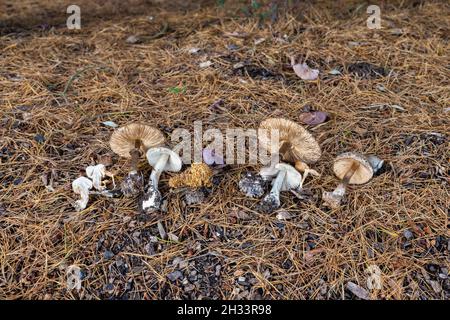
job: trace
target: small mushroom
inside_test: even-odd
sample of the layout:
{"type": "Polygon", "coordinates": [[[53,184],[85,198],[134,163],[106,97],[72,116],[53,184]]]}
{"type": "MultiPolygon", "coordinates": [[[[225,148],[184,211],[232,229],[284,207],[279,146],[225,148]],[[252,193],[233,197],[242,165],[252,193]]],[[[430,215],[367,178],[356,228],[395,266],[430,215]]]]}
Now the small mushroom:
{"type": "Polygon", "coordinates": [[[106,166],[102,164],[98,164],[98,165],[86,167],[86,173],[87,177],[91,179],[93,183],[93,186],[96,190],[101,191],[105,190],[106,188],[102,183],[103,178],[108,174],[106,170],[106,166]]]}
{"type": "Polygon", "coordinates": [[[163,133],[159,130],[153,127],[144,124],[132,123],[120,128],[113,133],[110,140],[110,146],[113,151],[120,156],[127,158],[131,158],[130,167],[130,171],[121,184],[122,193],[126,196],[131,196],[139,193],[143,186],[143,178],[137,168],[140,156],[151,148],[162,145],[165,141],[163,133]]]}
{"type": "Polygon", "coordinates": [[[295,168],[288,164],[280,163],[274,166],[277,171],[275,179],[272,182],[272,188],[270,192],[265,196],[261,202],[260,207],[262,211],[269,213],[280,207],[280,191],[298,190],[302,188],[302,176],[295,168]]]}
{"type": "Polygon", "coordinates": [[[348,152],[339,155],[334,161],[333,170],[335,174],[341,181],[333,192],[324,192],[322,197],[324,204],[332,208],[338,208],[340,205],[346,190],[347,184],[363,184],[367,182],[372,178],[374,171],[368,159],[364,156],[358,153],[348,152]]]}
{"type": "Polygon", "coordinates": [[[89,191],[93,186],[93,182],[89,179],[83,176],[76,179],[72,182],[72,188],[75,194],[76,194],[80,195],[80,199],[78,200],[74,203],[74,207],[76,211],[81,211],[85,209],[89,200],[89,191]]]}
{"type": "Polygon", "coordinates": [[[156,147],[148,150],[146,156],[149,163],[153,168],[151,173],[147,191],[144,196],[141,202],[141,208],[144,213],[150,213],[160,209],[162,197],[158,188],[159,180],[161,173],[166,171],[177,172],[181,170],[182,165],[182,161],[178,154],[171,150],[165,147],[156,147]]]}
{"type": "Polygon", "coordinates": [[[264,194],[267,181],[263,179],[264,178],[259,175],[251,172],[246,172],[239,182],[239,188],[241,192],[245,193],[246,196],[252,198],[259,198],[264,194]]]}
{"type": "Polygon", "coordinates": [[[268,135],[259,135],[259,137],[262,148],[271,151],[271,130],[278,130],[279,136],[279,152],[283,161],[295,164],[295,168],[303,174],[302,185],[308,174],[319,176],[318,172],[309,168],[308,164],[312,164],[318,161],[321,156],[321,150],[319,145],[312,135],[302,126],[290,120],[281,118],[269,118],[260,123],[260,129],[264,129],[268,130],[268,135]]]}
{"type": "Polygon", "coordinates": [[[213,175],[213,171],[211,169],[207,164],[203,163],[193,163],[190,168],[179,174],[170,178],[169,181],[169,186],[172,188],[188,187],[192,188],[209,187],[213,186],[211,180],[213,175]]]}

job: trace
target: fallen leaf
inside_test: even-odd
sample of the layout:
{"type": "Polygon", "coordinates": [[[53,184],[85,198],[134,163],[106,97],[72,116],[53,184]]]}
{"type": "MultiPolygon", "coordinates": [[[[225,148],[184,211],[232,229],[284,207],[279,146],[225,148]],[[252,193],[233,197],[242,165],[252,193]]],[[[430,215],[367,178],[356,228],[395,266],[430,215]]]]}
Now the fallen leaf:
{"type": "Polygon", "coordinates": [[[292,218],[292,216],[289,212],[285,211],[281,211],[277,213],[276,218],[279,220],[288,220],[292,218]]]}
{"type": "Polygon", "coordinates": [[[356,296],[361,299],[365,300],[369,300],[370,299],[369,292],[365,289],[358,285],[352,282],[348,282],[346,286],[346,288],[356,296]]]}
{"type": "Polygon", "coordinates": [[[117,128],[118,126],[115,122],[111,121],[106,121],[102,122],[102,124],[108,127],[117,128]]]}
{"type": "Polygon", "coordinates": [[[197,53],[202,49],[195,47],[191,48],[187,51],[191,54],[195,54],[197,53]]]}
{"type": "Polygon", "coordinates": [[[206,68],[212,65],[213,64],[212,62],[208,60],[208,61],[203,62],[199,64],[200,68],[206,68]]]}
{"type": "Polygon", "coordinates": [[[330,73],[328,74],[335,75],[340,75],[342,74],[341,71],[340,71],[337,69],[333,69],[327,73],[330,73]]]}
{"type": "Polygon", "coordinates": [[[267,39],[263,38],[258,38],[260,39],[255,39],[254,42],[255,45],[257,45],[262,43],[267,39]]]}
{"type": "Polygon", "coordinates": [[[305,62],[300,64],[295,64],[294,58],[291,58],[291,65],[293,69],[297,76],[298,76],[303,80],[316,80],[319,74],[319,70],[317,69],[311,69],[305,62]]]}
{"type": "Polygon", "coordinates": [[[132,35],[128,37],[127,36],[126,43],[132,44],[136,44],[141,42],[140,38],[134,35],[132,35]]]}
{"type": "Polygon", "coordinates": [[[300,114],[299,118],[300,122],[301,122],[308,125],[317,125],[327,121],[329,115],[325,112],[319,111],[311,111],[313,112],[304,113],[300,114]]]}

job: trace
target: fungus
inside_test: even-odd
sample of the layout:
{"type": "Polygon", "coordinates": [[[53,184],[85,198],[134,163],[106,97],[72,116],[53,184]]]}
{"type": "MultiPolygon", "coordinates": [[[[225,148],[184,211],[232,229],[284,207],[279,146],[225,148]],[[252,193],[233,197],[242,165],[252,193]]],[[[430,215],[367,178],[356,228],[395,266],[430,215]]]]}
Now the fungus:
{"type": "Polygon", "coordinates": [[[76,194],[80,195],[80,199],[78,200],[74,203],[74,207],[76,211],[81,211],[85,209],[89,200],[89,191],[93,186],[93,182],[89,179],[83,176],[76,179],[72,182],[72,188],[75,194],[76,194]]]}
{"type": "Polygon", "coordinates": [[[144,196],[141,202],[141,207],[144,213],[150,213],[160,209],[162,198],[158,186],[161,173],[166,171],[177,172],[181,170],[182,165],[182,161],[178,154],[171,150],[165,147],[157,147],[147,150],[146,156],[149,163],[153,168],[151,173],[147,191],[144,196]]]}
{"type": "Polygon", "coordinates": [[[126,196],[131,196],[139,193],[143,186],[143,178],[137,168],[140,156],[151,148],[162,145],[165,141],[164,135],[156,128],[142,124],[132,123],[120,128],[113,133],[110,140],[110,146],[113,151],[120,156],[127,158],[131,158],[130,165],[130,171],[121,184],[122,193],[126,196]]]}
{"type": "Polygon", "coordinates": [[[363,184],[367,182],[372,178],[374,171],[368,159],[359,153],[348,152],[340,155],[334,160],[333,170],[335,174],[341,181],[333,192],[324,192],[322,197],[324,204],[332,208],[338,208],[340,205],[345,193],[348,184],[363,184]]]}
{"type": "Polygon", "coordinates": [[[105,190],[106,188],[102,183],[102,179],[107,175],[106,166],[102,164],[98,164],[98,165],[86,167],[86,173],[87,177],[91,179],[93,183],[93,186],[96,190],[101,191],[105,190]]]}
{"type": "Polygon", "coordinates": [[[207,164],[203,163],[193,163],[190,168],[179,174],[169,179],[169,186],[172,188],[187,187],[194,188],[207,187],[211,187],[212,185],[211,179],[213,175],[213,171],[211,169],[207,164]]]}
{"type": "Polygon", "coordinates": [[[278,130],[279,136],[279,152],[283,161],[295,164],[295,168],[304,174],[303,175],[302,185],[308,174],[319,176],[318,172],[309,168],[308,164],[312,164],[318,161],[321,155],[321,150],[319,145],[312,135],[302,126],[290,120],[279,118],[269,118],[260,123],[260,129],[264,129],[268,130],[268,135],[259,135],[260,143],[261,147],[267,150],[274,150],[271,145],[271,134],[272,130],[278,130]]]}
{"type": "Polygon", "coordinates": [[[302,188],[302,176],[295,168],[288,164],[283,163],[279,163],[274,167],[277,172],[275,178],[272,182],[272,186],[271,190],[263,199],[260,204],[261,210],[268,213],[272,212],[280,206],[280,191],[298,190],[302,188]]]}

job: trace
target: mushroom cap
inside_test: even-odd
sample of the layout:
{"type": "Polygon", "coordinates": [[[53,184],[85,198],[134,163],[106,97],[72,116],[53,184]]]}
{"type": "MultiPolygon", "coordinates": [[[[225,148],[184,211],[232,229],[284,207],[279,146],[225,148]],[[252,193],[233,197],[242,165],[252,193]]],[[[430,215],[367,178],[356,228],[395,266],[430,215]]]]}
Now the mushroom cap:
{"type": "Polygon", "coordinates": [[[153,168],[157,162],[162,154],[166,154],[169,156],[164,168],[163,167],[163,171],[167,171],[176,172],[180,171],[182,166],[182,160],[177,153],[165,147],[154,147],[156,148],[151,148],[147,150],[146,156],[149,163],[153,168]]]}
{"type": "Polygon", "coordinates": [[[81,176],[73,181],[72,184],[72,188],[75,194],[81,194],[81,190],[88,190],[92,189],[93,185],[93,182],[89,179],[83,176],[81,176]]]}
{"type": "Polygon", "coordinates": [[[290,144],[290,148],[281,154],[282,159],[287,162],[294,163],[297,161],[302,161],[309,164],[317,162],[321,155],[321,150],[319,145],[313,136],[302,126],[290,120],[282,118],[269,118],[260,123],[260,129],[266,129],[269,131],[267,135],[257,135],[260,139],[260,146],[267,150],[271,151],[270,144],[271,130],[275,129],[279,131],[279,137],[280,147],[283,142],[290,144]]]}
{"type": "Polygon", "coordinates": [[[275,167],[276,170],[281,171],[285,171],[286,175],[281,188],[281,191],[288,191],[292,189],[297,189],[301,187],[302,175],[292,166],[288,164],[284,163],[278,163],[275,167]]]}
{"type": "Polygon", "coordinates": [[[123,157],[127,158],[131,157],[130,153],[135,147],[135,141],[140,139],[140,148],[142,152],[146,152],[148,149],[164,144],[165,140],[163,133],[159,130],[151,126],[146,125],[137,123],[131,123],[114,131],[110,139],[110,146],[113,151],[117,154],[123,157]]]}
{"type": "Polygon", "coordinates": [[[335,174],[338,178],[342,180],[347,172],[352,166],[355,162],[359,165],[355,172],[349,181],[349,184],[363,184],[367,182],[372,178],[374,171],[367,158],[361,154],[352,152],[347,152],[342,154],[338,155],[334,161],[333,170],[335,174]]]}

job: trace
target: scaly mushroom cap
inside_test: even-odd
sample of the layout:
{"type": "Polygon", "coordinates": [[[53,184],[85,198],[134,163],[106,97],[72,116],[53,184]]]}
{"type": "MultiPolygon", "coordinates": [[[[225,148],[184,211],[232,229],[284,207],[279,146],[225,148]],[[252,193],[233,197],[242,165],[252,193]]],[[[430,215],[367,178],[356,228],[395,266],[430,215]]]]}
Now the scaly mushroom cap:
{"type": "Polygon", "coordinates": [[[140,140],[140,150],[144,153],[149,149],[164,144],[165,140],[163,133],[159,130],[153,127],[144,124],[132,123],[118,129],[113,133],[110,139],[110,146],[113,151],[117,154],[123,157],[127,158],[131,158],[130,152],[135,148],[135,144],[136,140],[140,140]]]}
{"type": "Polygon", "coordinates": [[[302,126],[290,120],[279,118],[269,118],[260,123],[260,129],[267,129],[268,131],[267,135],[259,135],[261,146],[266,150],[271,151],[270,144],[271,130],[279,130],[280,153],[283,160],[287,162],[294,163],[297,161],[301,161],[310,164],[317,162],[321,155],[321,150],[319,145],[312,135],[302,126]]]}
{"type": "Polygon", "coordinates": [[[339,155],[334,161],[333,170],[335,174],[338,178],[342,180],[347,172],[348,172],[354,163],[358,164],[358,167],[353,175],[349,181],[349,184],[363,184],[367,182],[372,178],[374,171],[367,158],[359,153],[348,152],[339,155]]]}
{"type": "Polygon", "coordinates": [[[169,185],[171,188],[188,187],[194,188],[207,187],[211,187],[211,180],[213,173],[211,169],[207,164],[203,163],[193,163],[190,168],[178,175],[174,176],[169,179],[169,185]]]}

